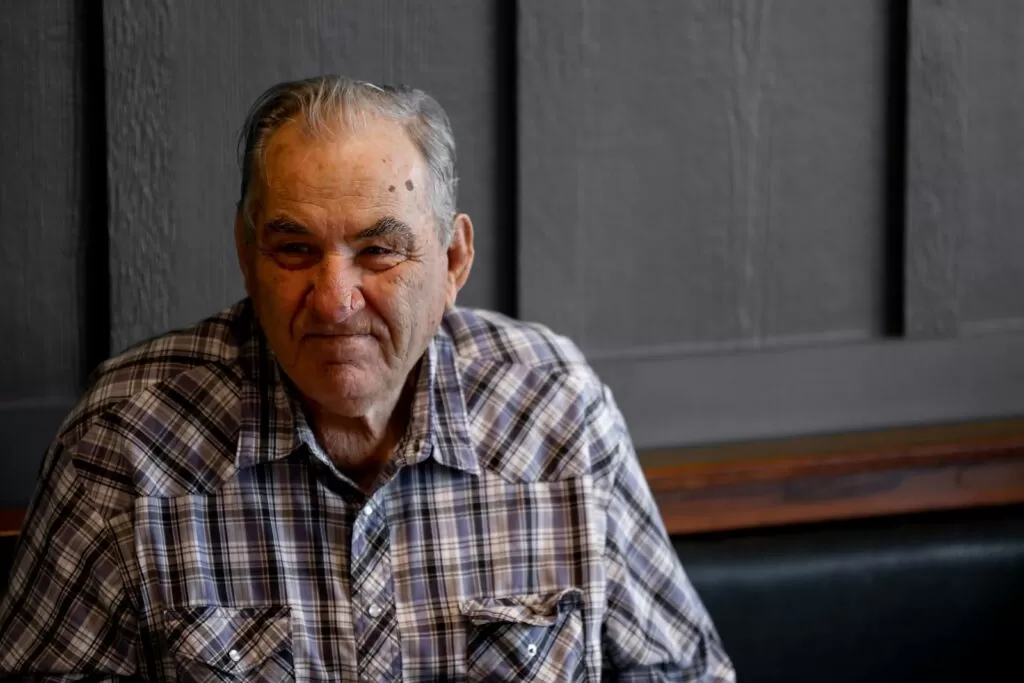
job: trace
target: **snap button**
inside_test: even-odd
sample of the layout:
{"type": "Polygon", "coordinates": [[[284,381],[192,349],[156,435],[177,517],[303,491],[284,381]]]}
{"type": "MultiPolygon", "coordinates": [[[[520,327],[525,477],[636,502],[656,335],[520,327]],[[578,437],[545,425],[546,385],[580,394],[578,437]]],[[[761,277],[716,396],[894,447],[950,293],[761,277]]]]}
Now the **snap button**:
{"type": "Polygon", "coordinates": [[[369,616],[375,619],[381,616],[383,611],[381,607],[377,604],[369,605],[368,612],[369,616]]]}
{"type": "Polygon", "coordinates": [[[538,649],[536,644],[531,643],[526,647],[527,656],[531,658],[536,655],[538,649]]]}
{"type": "Polygon", "coordinates": [[[372,503],[366,503],[364,506],[363,511],[366,516],[371,516],[374,512],[374,507],[372,503]]]}
{"type": "Polygon", "coordinates": [[[241,655],[239,651],[235,649],[233,649],[228,653],[231,660],[236,663],[241,660],[241,655]]]}

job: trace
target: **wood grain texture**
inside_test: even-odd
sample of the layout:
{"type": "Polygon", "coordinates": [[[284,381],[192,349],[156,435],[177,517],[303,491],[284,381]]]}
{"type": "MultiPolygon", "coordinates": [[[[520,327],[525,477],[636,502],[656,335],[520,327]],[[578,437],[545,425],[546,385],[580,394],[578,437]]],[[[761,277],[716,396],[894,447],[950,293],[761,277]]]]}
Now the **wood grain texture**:
{"type": "Polygon", "coordinates": [[[1024,199],[1019,180],[1024,170],[1024,147],[1016,142],[1024,136],[1024,55],[1019,48],[1024,38],[1024,6],[1013,0],[973,3],[966,0],[912,0],[910,16],[907,224],[906,325],[909,335],[926,338],[1024,328],[1024,261],[1019,257],[1024,250],[1024,199]]]}
{"type": "Polygon", "coordinates": [[[87,369],[85,355],[88,315],[82,295],[86,273],[85,185],[87,172],[83,152],[85,132],[82,125],[82,37],[77,3],[72,0],[41,0],[37,2],[5,4],[0,17],[0,83],[4,87],[0,115],[0,226],[3,238],[0,256],[0,311],[4,331],[0,336],[0,403],[75,393],[87,369]]]}
{"type": "MultiPolygon", "coordinates": [[[[190,228],[182,226],[174,207],[178,184],[174,150],[183,127],[173,90],[171,68],[175,56],[170,46],[172,4],[165,0],[140,5],[124,0],[103,3],[106,73],[109,189],[110,195],[109,241],[111,314],[110,343],[114,353],[133,343],[184,322],[181,307],[209,306],[208,297],[195,290],[208,282],[211,225],[201,226],[204,239],[183,248],[182,231],[188,234],[190,228]]],[[[223,257],[227,252],[222,248],[212,253],[223,257]]]]}
{"type": "Polygon", "coordinates": [[[514,164],[514,159],[499,158],[509,124],[498,108],[511,84],[501,80],[498,49],[509,45],[499,38],[499,18],[508,14],[496,4],[457,0],[423,3],[400,0],[361,0],[342,3],[314,0],[286,3],[219,0],[202,3],[162,0],[141,7],[123,0],[105,4],[111,199],[112,345],[115,349],[207,315],[243,294],[232,241],[233,208],[239,192],[235,142],[249,104],[267,87],[282,80],[332,72],[378,82],[402,82],[427,90],[443,104],[451,117],[459,150],[461,207],[474,217],[477,230],[477,265],[461,302],[509,309],[512,271],[508,251],[512,226],[503,164],[514,164]]]}
{"type": "Polygon", "coordinates": [[[956,443],[824,456],[806,456],[683,465],[645,470],[648,480],[669,533],[679,534],[821,521],[1024,502],[1024,430],[1015,436],[987,441],[956,443]]]}
{"type": "Polygon", "coordinates": [[[25,512],[23,508],[0,508],[0,537],[9,537],[18,535],[24,520],[25,512]]]}
{"type": "Polygon", "coordinates": [[[523,0],[520,4],[519,84],[520,160],[520,262],[527,277],[520,279],[521,312],[573,337],[593,357],[643,349],[695,351],[761,347],[781,341],[826,342],[868,339],[881,334],[884,201],[887,2],[848,0],[831,3],[747,1],[681,3],[523,0]]]}

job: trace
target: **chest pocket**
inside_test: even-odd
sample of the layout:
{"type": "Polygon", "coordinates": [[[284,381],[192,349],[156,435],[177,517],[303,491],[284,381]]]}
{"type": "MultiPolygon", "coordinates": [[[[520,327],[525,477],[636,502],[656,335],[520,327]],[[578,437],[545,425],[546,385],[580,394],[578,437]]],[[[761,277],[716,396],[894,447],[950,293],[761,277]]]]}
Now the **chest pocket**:
{"type": "Polygon", "coordinates": [[[460,605],[461,613],[469,621],[467,647],[467,675],[469,681],[585,681],[584,643],[581,611],[583,594],[577,589],[568,589],[560,592],[543,595],[526,595],[464,600],[460,605]]]}
{"type": "Polygon", "coordinates": [[[168,643],[174,658],[179,681],[190,683],[236,682],[254,683],[294,681],[291,635],[290,613],[288,607],[245,608],[200,607],[181,610],[169,610],[165,612],[165,623],[168,643]]]}

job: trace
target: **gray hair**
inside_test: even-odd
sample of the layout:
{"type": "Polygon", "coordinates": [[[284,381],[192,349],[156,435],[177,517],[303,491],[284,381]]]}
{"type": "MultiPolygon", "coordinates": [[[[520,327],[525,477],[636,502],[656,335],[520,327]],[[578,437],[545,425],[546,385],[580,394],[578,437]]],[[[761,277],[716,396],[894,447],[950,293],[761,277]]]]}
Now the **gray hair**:
{"type": "Polygon", "coordinates": [[[266,144],[273,133],[288,121],[300,121],[313,136],[337,131],[336,125],[340,123],[348,130],[356,130],[365,125],[368,115],[381,115],[403,124],[409,137],[423,157],[429,169],[431,204],[440,239],[446,247],[450,243],[456,207],[457,183],[455,142],[448,117],[439,103],[423,91],[402,86],[380,86],[335,75],[325,75],[307,79],[280,83],[271,87],[258,98],[251,108],[239,138],[239,153],[242,179],[238,208],[244,220],[248,239],[255,239],[255,217],[264,170],[266,144]]]}

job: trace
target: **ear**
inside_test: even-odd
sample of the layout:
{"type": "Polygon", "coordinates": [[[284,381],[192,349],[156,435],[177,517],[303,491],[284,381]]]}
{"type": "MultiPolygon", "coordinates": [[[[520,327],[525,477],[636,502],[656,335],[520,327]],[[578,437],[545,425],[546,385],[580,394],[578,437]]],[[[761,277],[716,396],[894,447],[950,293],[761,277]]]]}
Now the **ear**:
{"type": "Polygon", "coordinates": [[[242,213],[239,209],[236,213],[234,227],[234,234],[237,259],[243,276],[246,289],[251,297],[252,291],[250,284],[252,279],[253,258],[255,246],[248,234],[242,213]]]}
{"type": "Polygon", "coordinates": [[[473,227],[470,217],[466,214],[458,214],[453,221],[452,239],[447,251],[448,268],[447,277],[446,308],[450,309],[454,307],[457,295],[469,277],[474,257],[474,241],[473,227]]]}

